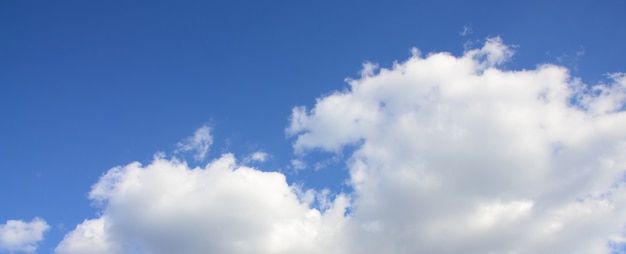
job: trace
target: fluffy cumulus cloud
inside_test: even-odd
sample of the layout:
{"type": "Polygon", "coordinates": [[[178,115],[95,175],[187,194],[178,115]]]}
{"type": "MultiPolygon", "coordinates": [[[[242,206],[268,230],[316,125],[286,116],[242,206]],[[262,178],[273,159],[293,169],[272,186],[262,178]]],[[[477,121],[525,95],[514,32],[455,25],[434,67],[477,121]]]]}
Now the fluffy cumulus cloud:
{"type": "Polygon", "coordinates": [[[102,177],[89,194],[90,199],[103,208],[101,217],[85,221],[65,237],[56,249],[56,253],[260,253],[346,253],[340,249],[343,236],[338,233],[343,231],[345,209],[348,205],[346,197],[340,197],[322,211],[310,207],[311,200],[306,201],[298,196],[315,195],[312,191],[303,192],[289,186],[283,174],[272,172],[264,172],[237,164],[233,155],[226,154],[202,168],[190,168],[183,162],[173,159],[168,160],[158,157],[146,167],[136,163],[112,169],[102,177]]]}
{"type": "MultiPolygon", "coordinates": [[[[350,172],[348,181],[354,192],[346,194],[310,190],[288,185],[284,175],[277,172],[266,172],[238,163],[233,155],[225,154],[202,167],[191,168],[184,162],[159,156],[147,165],[133,163],[109,170],[92,188],[89,197],[99,209],[99,217],[86,220],[66,236],[56,249],[56,253],[335,253],[343,254],[406,253],[612,253],[623,247],[626,221],[626,185],[624,181],[626,166],[626,74],[611,74],[605,84],[587,85],[569,75],[567,68],[545,64],[531,70],[507,70],[501,67],[514,53],[498,38],[491,38],[481,48],[469,50],[460,56],[437,52],[423,57],[415,49],[412,57],[385,70],[374,64],[365,64],[361,78],[349,80],[349,89],[319,98],[312,109],[294,107],[287,133],[294,138],[294,152],[306,160],[307,151],[320,149],[339,154],[350,172]]],[[[212,140],[199,132],[182,144],[195,144],[196,137],[208,142],[204,154],[212,140]]],[[[292,161],[294,168],[304,167],[306,161],[299,159],[292,161]]],[[[261,161],[267,156],[258,155],[247,159],[261,161]]]]}
{"type": "Polygon", "coordinates": [[[43,240],[44,233],[49,230],[49,226],[43,219],[35,218],[30,222],[25,222],[21,220],[9,220],[4,224],[0,224],[0,252],[10,252],[8,253],[20,252],[33,253],[37,248],[37,243],[43,240]]]}
{"type": "Polygon", "coordinates": [[[626,221],[626,187],[623,180],[626,167],[626,80],[624,74],[612,74],[606,84],[589,86],[570,76],[567,69],[552,65],[544,65],[532,70],[511,71],[498,68],[514,54],[499,38],[487,39],[482,48],[469,50],[459,58],[443,52],[422,57],[417,54],[403,63],[397,63],[390,69],[376,69],[369,65],[365,67],[361,78],[349,81],[351,89],[319,98],[313,109],[295,108],[287,132],[297,136],[293,147],[300,152],[318,148],[336,152],[347,146],[356,147],[348,161],[351,185],[356,189],[350,233],[352,253],[610,253],[610,246],[620,245],[626,221]]]}

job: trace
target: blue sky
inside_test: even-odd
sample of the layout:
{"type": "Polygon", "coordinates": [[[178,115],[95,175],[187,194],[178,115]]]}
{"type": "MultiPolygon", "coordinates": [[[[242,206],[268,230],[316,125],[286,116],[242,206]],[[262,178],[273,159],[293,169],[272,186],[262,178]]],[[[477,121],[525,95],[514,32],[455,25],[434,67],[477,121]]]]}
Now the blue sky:
{"type": "MultiPolygon", "coordinates": [[[[359,79],[364,62],[378,63],[381,68],[392,68],[394,61],[406,62],[413,47],[419,48],[424,58],[431,52],[448,52],[460,58],[469,49],[480,49],[488,38],[499,38],[516,53],[498,68],[502,70],[533,70],[545,62],[561,66],[586,84],[611,83],[607,74],[625,71],[626,3],[621,1],[521,1],[510,3],[499,1],[398,1],[391,2],[331,1],[191,1],[179,2],[9,1],[0,4],[0,113],[3,119],[0,128],[0,222],[44,218],[50,227],[35,253],[53,253],[60,240],[86,219],[98,217],[101,212],[88,197],[91,188],[109,169],[136,161],[149,165],[155,153],[162,152],[201,167],[225,153],[232,153],[241,160],[247,155],[261,151],[269,155],[265,162],[250,162],[251,166],[263,171],[279,171],[285,175],[288,183],[319,191],[327,187],[333,195],[353,192],[354,185],[349,184],[351,162],[359,159],[353,152],[360,147],[358,142],[337,144],[343,152],[329,152],[325,144],[302,142],[307,154],[296,154],[293,147],[302,133],[325,133],[314,124],[306,125],[288,136],[285,131],[292,122],[293,107],[316,108],[316,102],[332,96],[334,91],[348,91],[350,87],[345,78],[359,79]],[[203,126],[209,126],[213,141],[205,159],[197,161],[188,153],[175,154],[177,144],[203,126]],[[306,161],[307,169],[295,170],[290,162],[295,159],[306,161]],[[326,167],[315,170],[313,164],[328,162],[326,167]]],[[[623,133],[616,129],[612,142],[623,142],[623,133]]],[[[367,143],[368,137],[363,134],[361,141],[367,143]]]]}

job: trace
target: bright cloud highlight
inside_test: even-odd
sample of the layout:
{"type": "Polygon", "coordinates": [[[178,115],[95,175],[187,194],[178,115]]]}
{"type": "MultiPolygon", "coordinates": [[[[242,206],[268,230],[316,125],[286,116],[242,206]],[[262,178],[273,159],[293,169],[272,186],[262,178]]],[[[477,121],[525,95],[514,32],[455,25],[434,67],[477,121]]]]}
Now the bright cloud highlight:
{"type": "Polygon", "coordinates": [[[157,157],[153,162],[145,166],[135,163],[112,169],[100,179],[89,194],[90,199],[102,206],[102,217],[85,221],[66,237],[56,249],[56,253],[85,253],[92,249],[98,253],[291,253],[345,253],[336,247],[341,245],[344,210],[348,204],[346,198],[339,197],[325,211],[320,211],[299,200],[294,189],[287,184],[284,175],[274,172],[264,172],[237,164],[233,155],[226,154],[202,168],[189,168],[185,163],[175,159],[169,160],[157,157]]]}
{"type": "MultiPolygon", "coordinates": [[[[500,66],[512,57],[513,51],[498,38],[490,38],[481,48],[467,50],[461,57],[442,52],[421,56],[418,50],[407,60],[386,69],[370,63],[365,64],[360,78],[349,80],[350,89],[318,98],[313,108],[295,107],[286,132],[294,138],[293,148],[299,159],[291,160],[291,168],[305,169],[307,152],[316,149],[339,154],[350,173],[348,182],[355,191],[346,194],[304,189],[288,185],[284,174],[267,172],[239,164],[233,154],[224,154],[204,167],[191,168],[183,161],[156,156],[148,165],[133,163],[109,170],[92,188],[89,197],[99,208],[100,217],[86,220],[66,236],[56,249],[57,253],[357,253],[609,253],[623,244],[626,215],[626,112],[626,75],[611,73],[609,83],[590,86],[571,76],[566,68],[553,65],[542,65],[532,70],[505,70],[500,66]]],[[[212,141],[209,127],[204,127],[178,146],[180,151],[196,151],[203,160],[212,141]]],[[[247,160],[265,161],[267,155],[253,154],[247,160]]]]}
{"type": "Polygon", "coordinates": [[[30,222],[25,222],[21,220],[9,220],[4,224],[0,224],[0,251],[6,251],[10,253],[17,252],[22,252],[33,253],[37,248],[37,243],[43,240],[44,233],[49,230],[49,226],[43,219],[35,218],[30,222]]]}
{"type": "Polygon", "coordinates": [[[347,161],[356,198],[353,204],[352,253],[610,253],[608,242],[622,235],[626,218],[626,187],[623,180],[626,167],[626,125],[624,74],[611,74],[609,83],[589,86],[570,76],[566,68],[545,64],[533,70],[511,71],[497,68],[513,56],[513,51],[498,38],[487,39],[482,48],[469,50],[462,56],[456,57],[446,53],[435,53],[422,58],[417,54],[403,63],[397,63],[390,69],[373,69],[367,64],[362,78],[350,81],[350,90],[336,93],[318,99],[313,109],[295,108],[287,132],[296,136],[294,148],[297,152],[319,148],[333,152],[356,144],[356,150],[347,161]]]}

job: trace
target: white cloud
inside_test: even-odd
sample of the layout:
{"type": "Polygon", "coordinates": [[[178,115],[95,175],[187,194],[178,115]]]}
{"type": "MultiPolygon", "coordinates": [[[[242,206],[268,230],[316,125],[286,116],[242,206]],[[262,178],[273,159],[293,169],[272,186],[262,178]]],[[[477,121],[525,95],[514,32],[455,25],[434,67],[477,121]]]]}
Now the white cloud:
{"type": "Polygon", "coordinates": [[[305,169],[307,167],[306,162],[300,159],[292,159],[290,163],[291,163],[291,167],[296,171],[305,169]]]}
{"type": "Polygon", "coordinates": [[[287,134],[295,135],[294,150],[300,153],[319,148],[332,152],[341,151],[342,147],[358,145],[348,161],[351,182],[356,191],[349,235],[351,253],[608,253],[610,239],[621,239],[626,221],[626,187],[623,181],[626,165],[626,115],[624,109],[626,90],[624,74],[611,74],[609,83],[589,86],[570,76],[567,69],[552,65],[543,65],[534,70],[514,71],[502,70],[497,67],[511,58],[513,51],[498,38],[490,38],[482,48],[469,50],[460,58],[444,53],[431,54],[424,58],[416,54],[405,62],[396,64],[390,69],[373,69],[374,64],[367,65],[361,78],[349,81],[352,89],[319,98],[311,111],[301,107],[294,108],[287,134]]]}
{"type": "Polygon", "coordinates": [[[207,126],[203,126],[196,130],[193,136],[188,137],[182,141],[177,144],[177,148],[174,153],[187,152],[195,152],[194,156],[194,160],[201,161],[205,159],[210,147],[213,142],[213,138],[211,134],[211,128],[207,126]]]}
{"type": "Polygon", "coordinates": [[[226,154],[203,168],[190,168],[183,162],[155,157],[153,162],[145,166],[135,163],[111,169],[94,186],[88,197],[102,206],[100,218],[83,222],[61,242],[56,250],[57,253],[86,253],[92,247],[96,253],[311,253],[344,253],[338,246],[342,245],[340,232],[344,221],[343,214],[348,200],[344,198],[335,199],[329,209],[321,212],[299,200],[294,189],[287,184],[284,175],[274,172],[264,172],[248,167],[236,165],[235,159],[231,154],[226,154]]]}
{"type": "MultiPolygon", "coordinates": [[[[365,64],[360,78],[348,80],[351,89],[320,97],[310,111],[303,107],[294,107],[286,132],[294,137],[294,151],[301,156],[312,150],[324,150],[340,154],[350,170],[349,182],[355,193],[340,194],[289,186],[282,173],[262,171],[237,164],[233,155],[226,154],[202,168],[191,168],[184,162],[158,156],[148,165],[133,163],[109,170],[93,187],[89,196],[100,208],[101,217],[85,221],[65,237],[56,249],[57,253],[334,253],[342,254],[400,253],[610,253],[610,248],[623,243],[626,218],[626,185],[622,179],[626,170],[626,79],[624,74],[611,74],[607,83],[589,86],[570,76],[566,68],[547,64],[524,71],[503,70],[498,67],[512,57],[513,51],[498,38],[491,38],[481,48],[467,50],[461,57],[442,52],[421,57],[418,50],[406,61],[387,69],[372,63],[365,64]]],[[[300,157],[290,162],[294,169],[306,167],[306,162],[300,157]]]]}
{"type": "Polygon", "coordinates": [[[75,230],[66,235],[61,243],[57,247],[55,250],[56,253],[87,253],[96,254],[121,253],[121,249],[118,243],[117,243],[111,239],[108,233],[108,219],[104,216],[97,219],[87,220],[77,226],[75,230]]]}
{"type": "Polygon", "coordinates": [[[473,33],[473,31],[471,27],[472,26],[466,25],[465,26],[464,24],[463,29],[459,34],[462,36],[466,36],[469,35],[473,33]]]}
{"type": "Polygon", "coordinates": [[[21,220],[9,220],[4,224],[0,224],[0,251],[17,252],[25,252],[29,253],[34,252],[37,248],[37,243],[43,240],[44,233],[49,230],[49,226],[43,219],[35,218],[30,222],[25,222],[21,220]]]}
{"type": "Polygon", "coordinates": [[[252,162],[264,162],[269,158],[269,154],[266,153],[261,151],[258,151],[251,154],[250,154],[244,158],[244,164],[246,164],[252,162]]]}

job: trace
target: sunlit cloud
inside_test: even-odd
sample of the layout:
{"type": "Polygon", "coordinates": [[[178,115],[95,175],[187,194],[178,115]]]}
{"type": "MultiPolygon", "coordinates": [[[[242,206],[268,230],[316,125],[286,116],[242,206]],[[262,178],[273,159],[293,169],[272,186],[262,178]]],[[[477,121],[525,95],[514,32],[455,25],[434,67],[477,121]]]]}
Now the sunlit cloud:
{"type": "Polygon", "coordinates": [[[44,233],[48,231],[51,227],[42,218],[35,218],[29,222],[25,222],[21,220],[9,220],[4,224],[0,224],[0,251],[5,251],[10,253],[19,252],[23,252],[30,253],[35,252],[38,246],[38,242],[42,241],[44,237],[44,233]]]}
{"type": "MultiPolygon", "coordinates": [[[[264,151],[244,156],[243,165],[230,153],[222,154],[203,167],[191,167],[185,161],[160,155],[145,166],[137,162],[109,169],[92,188],[89,197],[97,206],[98,216],[87,219],[66,236],[56,249],[57,253],[324,253],[607,253],[623,244],[623,228],[626,221],[626,185],[623,177],[626,170],[626,77],[621,73],[610,74],[606,83],[589,85],[572,76],[566,67],[544,64],[530,70],[510,70],[500,67],[512,58],[514,51],[498,37],[487,39],[481,47],[468,49],[459,57],[446,52],[423,55],[416,48],[410,58],[385,69],[374,63],[365,63],[360,77],[347,80],[351,88],[318,98],[312,108],[294,107],[286,132],[293,140],[294,159],[289,162],[294,170],[309,170],[306,158],[311,151],[326,152],[349,169],[350,193],[338,193],[328,189],[316,190],[288,184],[287,176],[279,172],[268,172],[249,166],[247,162],[263,162],[269,157],[264,151]]],[[[177,152],[194,152],[197,160],[205,159],[213,138],[205,125],[178,145],[177,152]]]]}
{"type": "Polygon", "coordinates": [[[621,239],[626,218],[626,188],[623,179],[626,168],[626,126],[624,73],[610,74],[607,83],[592,85],[584,84],[563,67],[545,64],[531,70],[508,70],[498,67],[511,59],[515,52],[499,38],[489,38],[481,48],[469,49],[459,58],[448,53],[435,53],[422,57],[418,54],[389,68],[378,68],[376,64],[366,64],[361,78],[350,80],[350,89],[319,98],[313,108],[294,107],[287,133],[295,137],[294,150],[300,153],[321,149],[334,154],[346,147],[357,147],[346,162],[350,170],[350,181],[355,190],[351,218],[350,253],[609,253],[611,239],[621,239]]]}

